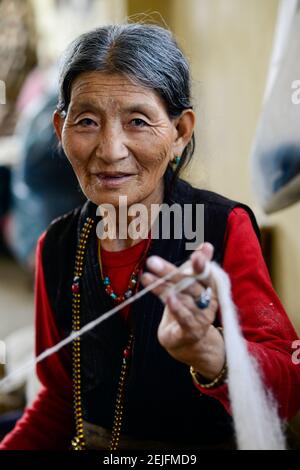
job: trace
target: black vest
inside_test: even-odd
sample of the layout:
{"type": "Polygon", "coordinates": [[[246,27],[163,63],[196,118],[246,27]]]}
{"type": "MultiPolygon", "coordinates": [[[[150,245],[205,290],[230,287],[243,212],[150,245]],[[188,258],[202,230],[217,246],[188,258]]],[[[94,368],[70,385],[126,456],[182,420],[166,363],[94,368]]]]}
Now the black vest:
{"type": "MultiPolygon", "coordinates": [[[[131,435],[158,440],[205,444],[220,442],[232,433],[231,419],[219,402],[200,393],[193,384],[188,366],[173,359],[157,341],[157,331],[164,307],[160,300],[150,292],[131,305],[131,320],[135,339],[130,369],[126,387],[125,406],[122,431],[131,435]]],[[[122,359],[122,353],[128,338],[128,330],[121,317],[117,314],[82,337],[82,356],[81,360],[83,411],[85,420],[107,428],[112,428],[117,389],[122,359]]],[[[88,200],[85,205],[54,221],[48,229],[43,250],[43,265],[48,296],[58,325],[68,334],[71,330],[71,290],[74,268],[75,253],[79,235],[86,217],[96,218],[96,206],[88,200]]],[[[259,231],[252,211],[246,206],[209,191],[197,189],[179,179],[170,190],[171,176],[169,170],[165,176],[165,203],[192,204],[193,209],[198,204],[204,204],[204,238],[215,246],[214,259],[222,265],[225,242],[224,238],[228,216],[234,207],[243,207],[248,213],[259,238],[259,231]]],[[[88,242],[81,288],[82,295],[81,326],[94,319],[114,306],[113,302],[107,295],[101,282],[97,254],[97,235],[93,228],[88,242]]],[[[184,237],[180,239],[154,239],[148,256],[156,254],[178,265],[188,258],[191,252],[186,250],[185,245],[187,241],[184,237]]]]}

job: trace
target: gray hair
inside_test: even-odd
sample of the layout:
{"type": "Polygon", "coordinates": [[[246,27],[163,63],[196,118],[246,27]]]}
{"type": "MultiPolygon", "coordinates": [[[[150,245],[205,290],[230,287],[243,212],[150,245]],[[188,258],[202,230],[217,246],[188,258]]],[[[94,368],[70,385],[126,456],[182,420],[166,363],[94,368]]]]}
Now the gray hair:
{"type": "MultiPolygon", "coordinates": [[[[99,71],[107,73],[117,73],[125,75],[137,83],[155,90],[163,100],[170,118],[178,117],[186,109],[191,109],[190,72],[188,63],[171,32],[159,26],[146,24],[133,23],[129,24],[110,25],[97,28],[80,36],[72,42],[65,52],[62,62],[59,85],[58,111],[62,113],[67,111],[70,101],[72,83],[79,74],[89,71],[99,71]]],[[[194,152],[195,144],[194,133],[192,138],[184,150],[174,174],[175,178],[180,171],[190,160],[194,152]]]]}

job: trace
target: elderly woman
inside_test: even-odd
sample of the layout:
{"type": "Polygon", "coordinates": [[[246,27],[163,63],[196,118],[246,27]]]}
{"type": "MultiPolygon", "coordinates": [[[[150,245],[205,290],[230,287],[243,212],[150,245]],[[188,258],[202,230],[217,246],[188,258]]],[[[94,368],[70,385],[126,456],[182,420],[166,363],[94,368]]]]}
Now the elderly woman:
{"type": "MultiPolygon", "coordinates": [[[[64,58],[60,81],[59,101],[53,120],[58,138],[72,166],[87,200],[84,205],[54,221],[39,240],[37,254],[36,299],[36,346],[39,353],[131,296],[138,290],[172,271],[175,275],[86,334],[37,366],[42,388],[32,407],[27,409],[15,428],[2,442],[2,449],[57,449],[188,448],[223,448],[231,446],[233,433],[226,381],[226,361],[218,296],[213,280],[197,281],[181,293],[167,295],[168,288],[182,277],[177,267],[190,256],[187,235],[175,236],[179,218],[170,219],[170,237],[153,236],[149,226],[151,206],[163,204],[192,207],[190,222],[199,223],[195,209],[200,204],[204,204],[204,241],[191,256],[194,273],[202,273],[207,260],[215,259],[231,277],[233,300],[238,308],[241,326],[250,352],[259,362],[266,383],[278,401],[281,416],[288,419],[299,409],[300,369],[291,361],[292,343],[297,337],[274,291],[262,256],[255,219],[248,207],[214,193],[194,188],[179,178],[180,171],[193,155],[195,115],[191,106],[189,66],[171,33],[157,26],[128,24],[98,28],[81,36],[71,44],[64,58]],[[96,208],[109,204],[120,215],[125,195],[129,209],[137,202],[147,209],[147,215],[138,223],[147,236],[124,236],[117,216],[114,237],[98,237],[97,225],[104,217],[96,208]]],[[[127,211],[126,228],[132,223],[133,215],[127,211]]]]}

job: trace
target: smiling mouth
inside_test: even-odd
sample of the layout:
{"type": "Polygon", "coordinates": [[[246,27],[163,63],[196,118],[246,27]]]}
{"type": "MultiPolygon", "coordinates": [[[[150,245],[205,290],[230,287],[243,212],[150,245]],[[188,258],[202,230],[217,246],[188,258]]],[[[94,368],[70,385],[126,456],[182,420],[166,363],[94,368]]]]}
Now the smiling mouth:
{"type": "Polygon", "coordinates": [[[118,172],[99,172],[101,173],[97,173],[96,177],[106,179],[121,178],[133,176],[133,174],[118,172]]]}
{"type": "Polygon", "coordinates": [[[100,183],[105,187],[114,187],[126,182],[127,181],[132,177],[136,175],[132,174],[119,172],[102,172],[95,175],[100,183]]]}

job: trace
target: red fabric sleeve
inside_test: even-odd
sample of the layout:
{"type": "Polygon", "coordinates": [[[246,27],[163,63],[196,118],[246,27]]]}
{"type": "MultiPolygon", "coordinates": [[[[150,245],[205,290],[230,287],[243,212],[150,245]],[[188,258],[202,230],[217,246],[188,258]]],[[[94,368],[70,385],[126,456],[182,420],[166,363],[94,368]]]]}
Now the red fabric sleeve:
{"type": "MultiPolygon", "coordinates": [[[[292,363],[291,356],[293,352],[292,343],[297,336],[272,286],[269,275],[262,256],[261,250],[247,213],[241,209],[234,209],[229,217],[226,238],[226,247],[223,267],[231,277],[233,299],[238,308],[241,326],[251,354],[255,356],[260,364],[267,384],[272,390],[280,405],[281,416],[288,417],[293,416],[299,408],[300,368],[292,363]]],[[[68,449],[74,431],[73,426],[71,368],[71,352],[68,346],[46,359],[37,366],[37,372],[42,385],[42,389],[32,406],[26,410],[13,431],[6,436],[0,445],[1,450],[28,449],[68,449]]],[[[61,340],[63,335],[58,331],[53,313],[49,304],[44,279],[41,255],[45,234],[39,240],[37,252],[36,295],[36,350],[37,354],[61,340]]],[[[209,390],[200,388],[201,392],[216,398],[230,411],[227,386],[224,385],[213,390],[209,390]]]]}
{"type": "MultiPolygon", "coordinates": [[[[66,346],[62,350],[40,362],[37,366],[37,374],[42,385],[41,389],[31,407],[26,409],[22,417],[17,423],[15,427],[3,440],[0,445],[0,450],[33,450],[56,449],[68,449],[73,435],[72,387],[71,376],[71,352],[70,347],[66,346]]],[[[42,262],[42,252],[45,235],[44,233],[39,240],[37,247],[36,262],[35,300],[36,328],[36,355],[62,340],[62,334],[58,331],[54,316],[49,304],[45,285],[42,262]]]]}
{"type": "MultiPolygon", "coordinates": [[[[300,408],[300,365],[293,364],[292,359],[293,350],[292,345],[297,335],[279,299],[272,286],[269,274],[262,255],[261,249],[248,214],[243,208],[236,208],[230,213],[227,226],[225,252],[223,268],[229,275],[232,283],[232,294],[234,302],[238,309],[240,325],[250,353],[255,357],[260,367],[265,384],[271,390],[279,405],[279,412],[282,418],[291,418],[300,408]]],[[[211,389],[207,389],[197,386],[202,393],[218,399],[230,413],[227,384],[211,389]]]]}
{"type": "MultiPolygon", "coordinates": [[[[26,409],[23,416],[17,423],[14,429],[3,440],[0,444],[0,450],[14,450],[67,449],[75,432],[73,428],[71,354],[71,350],[69,345],[37,365],[37,371],[42,387],[32,406],[26,409]]],[[[42,262],[42,253],[45,235],[44,233],[38,242],[36,257],[36,274],[35,297],[36,325],[36,351],[37,355],[60,341],[64,337],[58,330],[54,315],[49,304],[44,278],[42,262]]],[[[135,265],[146,246],[148,240],[144,240],[138,244],[121,252],[112,253],[103,251],[105,273],[110,276],[113,285],[119,288],[118,295],[126,290],[130,276],[135,265]]],[[[129,308],[120,312],[126,320],[129,308]]]]}

